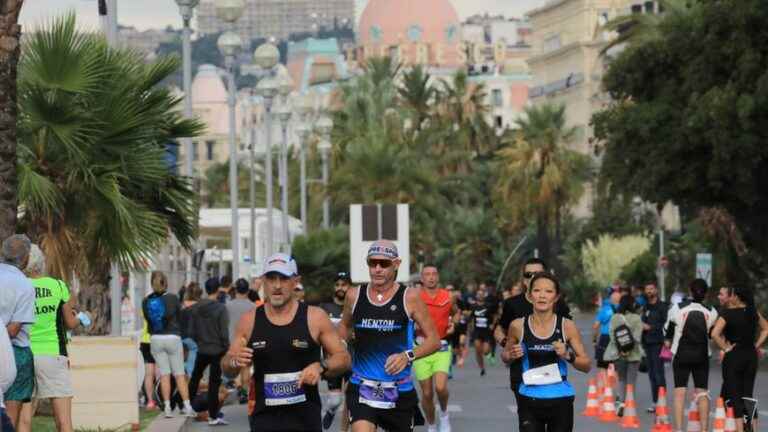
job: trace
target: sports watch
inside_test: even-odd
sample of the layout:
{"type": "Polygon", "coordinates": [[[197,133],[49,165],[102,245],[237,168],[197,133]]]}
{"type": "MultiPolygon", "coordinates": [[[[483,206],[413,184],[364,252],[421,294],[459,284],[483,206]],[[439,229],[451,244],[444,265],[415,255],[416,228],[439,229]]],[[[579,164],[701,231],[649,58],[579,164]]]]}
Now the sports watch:
{"type": "Polygon", "coordinates": [[[409,364],[414,362],[416,360],[416,356],[413,350],[406,350],[405,353],[408,359],[409,364]]]}

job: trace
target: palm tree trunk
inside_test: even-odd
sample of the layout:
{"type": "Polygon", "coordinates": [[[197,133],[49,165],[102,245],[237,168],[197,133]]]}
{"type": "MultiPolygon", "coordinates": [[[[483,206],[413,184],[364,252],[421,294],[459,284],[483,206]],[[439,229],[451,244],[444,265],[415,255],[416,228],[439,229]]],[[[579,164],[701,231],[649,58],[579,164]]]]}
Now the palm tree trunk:
{"type": "Polygon", "coordinates": [[[17,20],[24,0],[4,0],[0,5],[0,239],[4,239],[15,232],[17,220],[17,187],[16,142],[17,103],[16,81],[17,67],[20,53],[19,38],[21,30],[17,20]]]}
{"type": "Polygon", "coordinates": [[[80,306],[91,314],[92,321],[92,325],[88,330],[88,334],[93,335],[104,335],[109,334],[111,328],[110,311],[111,306],[109,288],[110,265],[105,265],[93,269],[90,274],[86,275],[84,279],[84,283],[78,294],[78,301],[80,306]]]}

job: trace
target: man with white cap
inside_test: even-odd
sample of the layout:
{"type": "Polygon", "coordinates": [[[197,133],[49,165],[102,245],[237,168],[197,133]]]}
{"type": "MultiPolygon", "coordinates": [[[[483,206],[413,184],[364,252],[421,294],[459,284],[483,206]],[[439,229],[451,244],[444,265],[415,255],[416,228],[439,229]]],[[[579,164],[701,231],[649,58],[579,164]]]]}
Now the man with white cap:
{"type": "Polygon", "coordinates": [[[349,369],[351,359],[326,312],[319,308],[297,301],[294,290],[297,284],[296,263],[289,255],[278,253],[267,258],[262,276],[265,299],[264,305],[251,312],[244,314],[237,327],[234,339],[227,354],[222,361],[222,367],[227,375],[234,376],[244,367],[253,365],[249,411],[250,426],[252,431],[321,431],[321,401],[318,389],[318,383],[321,376],[339,376],[349,369]],[[320,353],[321,346],[327,357],[323,360],[320,353]]]}
{"type": "Polygon", "coordinates": [[[411,367],[414,360],[430,355],[440,348],[440,341],[434,324],[418,292],[396,282],[400,261],[396,244],[387,240],[378,240],[371,245],[366,256],[371,283],[348,290],[339,331],[344,339],[350,341],[353,347],[352,377],[348,386],[346,396],[353,432],[375,432],[378,426],[390,432],[413,431],[414,414],[417,409],[418,399],[411,376],[411,367]],[[423,331],[424,341],[419,346],[414,346],[414,322],[423,331]]]}

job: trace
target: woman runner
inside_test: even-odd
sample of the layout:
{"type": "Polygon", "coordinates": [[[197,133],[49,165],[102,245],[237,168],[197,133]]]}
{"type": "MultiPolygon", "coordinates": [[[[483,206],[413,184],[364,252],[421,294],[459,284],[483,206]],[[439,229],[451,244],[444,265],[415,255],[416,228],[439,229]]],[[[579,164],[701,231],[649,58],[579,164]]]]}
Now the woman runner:
{"type": "Polygon", "coordinates": [[[734,408],[736,418],[742,420],[736,422],[737,432],[745,431],[745,426],[751,426],[751,413],[746,412],[743,397],[752,398],[758,363],[758,351],[768,336],[768,323],[756,310],[753,293],[750,289],[743,287],[729,288],[730,301],[725,306],[712,331],[712,338],[725,353],[722,364],[722,373],[724,385],[724,395],[730,406],[734,408]]]}
{"type": "Polygon", "coordinates": [[[588,373],[591,368],[591,360],[584,349],[579,331],[573,322],[554,313],[555,305],[560,297],[560,284],[554,276],[544,272],[534,275],[531,284],[530,294],[534,309],[533,314],[513,321],[509,328],[507,348],[503,353],[503,360],[507,362],[522,358],[523,383],[519,387],[520,396],[518,409],[528,413],[523,421],[523,432],[572,432],[574,423],[574,391],[572,386],[567,380],[567,362],[573,364],[576,369],[588,373]]]}

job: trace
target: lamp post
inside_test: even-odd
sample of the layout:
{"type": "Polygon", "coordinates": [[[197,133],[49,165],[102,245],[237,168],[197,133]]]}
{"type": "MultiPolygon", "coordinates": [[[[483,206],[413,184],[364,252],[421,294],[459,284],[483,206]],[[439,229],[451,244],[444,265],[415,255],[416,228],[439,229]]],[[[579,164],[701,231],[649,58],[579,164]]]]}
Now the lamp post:
{"type": "MultiPolygon", "coordinates": [[[[266,256],[273,253],[274,236],[273,213],[272,154],[271,155],[272,139],[271,114],[272,104],[277,92],[277,83],[268,75],[259,81],[256,92],[264,98],[266,137],[265,164],[266,188],[267,222],[267,247],[266,256]]],[[[265,43],[258,47],[254,53],[254,60],[256,64],[266,71],[271,71],[279,61],[279,51],[272,43],[265,43]]]]}
{"type": "Polygon", "coordinates": [[[329,172],[329,155],[331,148],[330,136],[333,125],[332,119],[324,115],[318,122],[317,126],[322,136],[322,138],[318,146],[321,153],[322,163],[322,179],[324,187],[323,212],[323,228],[328,229],[330,225],[330,203],[328,194],[329,172]]]}
{"type": "Polygon", "coordinates": [[[288,97],[293,89],[293,82],[287,72],[282,67],[277,77],[278,91],[282,99],[282,106],[278,113],[278,117],[280,121],[282,134],[279,168],[279,176],[281,187],[282,231],[282,239],[284,243],[284,252],[290,252],[290,238],[288,216],[288,153],[287,132],[288,124],[291,118],[291,108],[288,97]]]}
{"type": "Polygon", "coordinates": [[[304,234],[308,233],[307,204],[306,146],[313,127],[314,99],[310,93],[298,96],[295,104],[299,122],[296,131],[300,141],[300,217],[304,234]]]}
{"type": "MultiPolygon", "coordinates": [[[[217,41],[217,46],[224,57],[228,78],[229,135],[229,185],[230,189],[231,225],[232,274],[233,280],[239,278],[240,247],[239,242],[239,207],[237,181],[237,155],[235,110],[236,106],[235,64],[236,55],[242,46],[242,41],[236,33],[228,31],[222,34],[217,41]]],[[[215,5],[217,17],[232,24],[242,15],[245,5],[244,0],[217,0],[215,5]]]]}
{"type": "Polygon", "coordinates": [[[257,138],[256,126],[258,122],[256,111],[254,106],[253,99],[251,99],[251,127],[249,131],[249,169],[249,178],[250,230],[249,253],[251,260],[251,264],[255,263],[255,177],[255,149],[257,138]]]}

